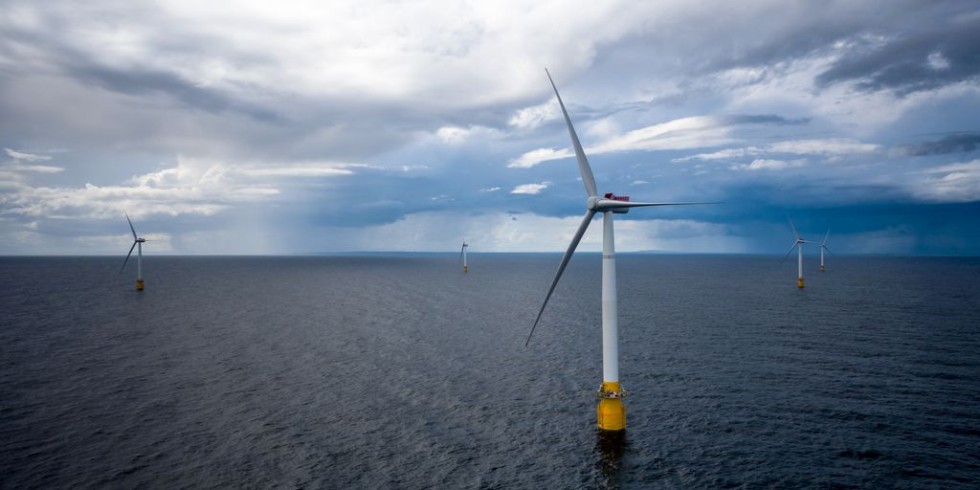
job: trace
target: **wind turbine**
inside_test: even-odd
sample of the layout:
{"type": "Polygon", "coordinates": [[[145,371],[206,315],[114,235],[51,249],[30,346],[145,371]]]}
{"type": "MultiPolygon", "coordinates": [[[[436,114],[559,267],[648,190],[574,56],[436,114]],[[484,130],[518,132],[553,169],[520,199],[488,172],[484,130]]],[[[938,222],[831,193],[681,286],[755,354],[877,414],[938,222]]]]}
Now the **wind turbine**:
{"type": "Polygon", "coordinates": [[[600,398],[597,410],[597,424],[599,429],[605,431],[623,431],[626,426],[626,411],[621,399],[627,394],[621,387],[618,366],[618,324],[613,213],[626,213],[632,207],[683,205],[704,203],[660,203],[630,202],[628,196],[619,196],[609,193],[599,196],[593,174],[566,109],[550,74],[546,71],[562,111],[574,149],[579,169],[587,194],[586,213],[562,259],[543,303],[526,341],[527,346],[551,296],[568,263],[594,216],[602,212],[603,220],[602,286],[602,339],[603,381],[596,395],[600,398]]]}
{"type": "Polygon", "coordinates": [[[462,244],[460,258],[461,258],[462,268],[464,273],[468,272],[468,266],[467,262],[466,249],[469,245],[464,240],[462,244]]]}
{"type": "Polygon", "coordinates": [[[799,236],[791,219],[790,218],[789,222],[795,238],[794,242],[787,253],[784,257],[783,260],[792,252],[794,248],[797,248],[798,254],[798,282],[797,284],[800,289],[804,288],[803,265],[802,259],[803,249],[803,243],[814,243],[804,239],[799,236]]]}
{"type": "Polygon", "coordinates": [[[141,292],[144,288],[144,282],[142,276],[142,244],[147,240],[137,236],[137,234],[129,217],[128,218],[128,213],[125,213],[134,238],[134,242],[120,270],[120,274],[125,267],[132,253],[134,248],[138,248],[137,269],[137,274],[136,289],[141,292]]]}
{"type": "Polygon", "coordinates": [[[824,255],[825,249],[829,253],[829,249],[826,245],[826,242],[829,237],[829,233],[830,229],[828,229],[824,239],[820,244],[820,265],[819,269],[821,272],[825,272],[824,255]]]}

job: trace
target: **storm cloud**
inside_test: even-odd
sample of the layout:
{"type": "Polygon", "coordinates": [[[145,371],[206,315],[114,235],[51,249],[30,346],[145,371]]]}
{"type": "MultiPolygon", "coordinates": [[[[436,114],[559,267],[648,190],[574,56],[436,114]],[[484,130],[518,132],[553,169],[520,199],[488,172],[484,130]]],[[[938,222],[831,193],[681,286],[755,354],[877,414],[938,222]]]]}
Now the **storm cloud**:
{"type": "MultiPolygon", "coordinates": [[[[585,197],[566,129],[544,69],[548,67],[568,108],[601,190],[644,200],[719,201],[725,205],[630,212],[620,222],[636,236],[622,243],[626,250],[774,252],[783,248],[788,213],[801,228],[823,229],[844,219],[834,249],[843,252],[980,254],[980,245],[955,234],[974,228],[943,222],[944,241],[930,227],[938,214],[965,221],[980,200],[976,153],[980,138],[980,7],[960,1],[702,2],[501,2],[466,5],[447,1],[391,2],[285,0],[228,5],[187,2],[9,1],[0,6],[0,178],[0,253],[116,253],[111,244],[126,243],[125,211],[168,253],[309,253],[358,250],[454,250],[464,237],[478,251],[560,251],[582,216],[585,197]],[[888,243],[930,245],[889,251],[888,243]]],[[[584,250],[599,243],[587,235],[584,250]]]]}

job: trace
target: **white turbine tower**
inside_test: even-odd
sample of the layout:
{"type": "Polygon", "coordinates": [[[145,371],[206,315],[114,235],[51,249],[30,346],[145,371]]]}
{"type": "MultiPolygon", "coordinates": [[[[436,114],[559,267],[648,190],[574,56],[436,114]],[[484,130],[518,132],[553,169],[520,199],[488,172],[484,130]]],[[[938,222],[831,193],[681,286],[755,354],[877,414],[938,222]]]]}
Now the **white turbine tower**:
{"type": "Polygon", "coordinates": [[[568,129],[580,172],[588,197],[586,203],[587,211],[564,255],[526,341],[527,345],[564,270],[594,216],[602,212],[603,220],[602,290],[602,339],[603,381],[597,395],[600,399],[597,409],[597,427],[604,431],[623,431],[626,425],[626,411],[621,399],[626,395],[620,384],[618,364],[618,323],[613,218],[613,213],[625,213],[632,207],[681,205],[702,203],[658,203],[630,202],[628,196],[615,196],[611,192],[599,197],[592,171],[555,84],[546,70],[562,111],[568,129]]]}
{"type": "Polygon", "coordinates": [[[134,248],[138,248],[137,269],[137,274],[136,289],[141,292],[144,288],[144,282],[142,276],[142,244],[146,241],[144,238],[138,237],[131,221],[126,212],[126,217],[132,232],[134,238],[134,242],[120,270],[120,274],[124,269],[132,253],[134,248]]]}
{"type": "Polygon", "coordinates": [[[468,267],[467,260],[466,249],[469,245],[464,240],[462,244],[460,257],[462,265],[462,269],[464,273],[468,272],[468,267]]]}
{"type": "Polygon", "coordinates": [[[789,222],[795,238],[796,239],[783,259],[784,261],[794,249],[797,248],[798,254],[798,280],[797,284],[800,289],[804,288],[803,265],[802,259],[803,249],[803,243],[814,243],[800,237],[791,219],[789,222]]]}
{"type": "Polygon", "coordinates": [[[826,245],[827,240],[829,236],[830,229],[828,229],[824,239],[820,244],[820,266],[819,270],[822,272],[825,272],[824,255],[824,251],[830,252],[828,247],[826,245]]]}

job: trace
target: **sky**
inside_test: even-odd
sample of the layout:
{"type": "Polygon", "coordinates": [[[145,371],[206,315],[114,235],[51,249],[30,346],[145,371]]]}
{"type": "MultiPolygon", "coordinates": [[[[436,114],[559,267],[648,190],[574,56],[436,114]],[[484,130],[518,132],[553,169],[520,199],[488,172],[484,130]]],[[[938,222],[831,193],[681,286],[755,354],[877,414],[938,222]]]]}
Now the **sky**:
{"type": "MultiPolygon", "coordinates": [[[[547,1],[239,1],[35,1],[5,0],[0,5],[0,255],[124,255],[132,243],[125,212],[131,217],[148,254],[311,254],[368,251],[457,251],[465,239],[471,252],[563,252],[584,215],[587,197],[546,68],[555,81],[591,163],[600,190],[646,202],[711,201],[719,204],[635,209],[616,217],[617,252],[785,254],[794,240],[789,219],[805,239],[824,240],[834,254],[980,255],[980,3],[964,1],[547,1]]],[[[593,223],[578,250],[601,250],[601,226],[593,223]]]]}

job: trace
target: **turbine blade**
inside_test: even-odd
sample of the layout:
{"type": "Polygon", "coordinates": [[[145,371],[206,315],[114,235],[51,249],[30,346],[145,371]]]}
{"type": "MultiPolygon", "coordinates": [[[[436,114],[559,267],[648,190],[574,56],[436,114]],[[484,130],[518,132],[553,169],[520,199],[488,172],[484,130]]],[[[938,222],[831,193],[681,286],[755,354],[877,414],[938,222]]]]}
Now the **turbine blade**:
{"type": "Polygon", "coordinates": [[[530,340],[548,302],[570,259],[577,247],[590,223],[596,212],[590,209],[585,216],[563,257],[552,282],[548,292],[525,342],[525,347],[529,345],[530,340]]]}
{"type": "Polygon", "coordinates": [[[130,257],[137,244],[137,240],[136,242],[135,240],[119,272],[121,273],[124,269],[126,264],[127,264],[130,257]]]}
{"type": "Polygon", "coordinates": [[[569,132],[578,163],[580,173],[585,187],[589,197],[597,196],[597,189],[594,177],[591,169],[568,114],[556,87],[547,69],[546,73],[558,99],[569,132]]]}
{"type": "Polygon", "coordinates": [[[825,244],[827,240],[829,237],[830,230],[829,227],[826,233],[825,237],[822,242],[821,245],[825,244]]]}
{"type": "Polygon", "coordinates": [[[596,203],[596,210],[602,210],[617,209],[637,207],[666,206],[679,206],[692,205],[715,204],[721,204],[718,202],[664,202],[660,203],[625,201],[621,201],[610,199],[599,199],[596,203]]]}
{"type": "Polygon", "coordinates": [[[794,225],[791,219],[787,217],[788,220],[795,238],[798,240],[800,239],[800,238],[794,225]]]}
{"type": "Polygon", "coordinates": [[[130,227],[134,238],[134,240],[138,240],[138,238],[132,223],[127,213],[123,212],[125,214],[130,227]]]}
{"type": "Polygon", "coordinates": [[[825,245],[821,245],[821,249],[822,248],[828,252],[828,253],[832,253],[831,252],[827,246],[825,245]]]}
{"type": "Polygon", "coordinates": [[[785,261],[796,247],[798,246],[798,242],[794,242],[791,246],[789,250],[783,257],[780,263],[781,264],[785,262],[785,261]]]}

